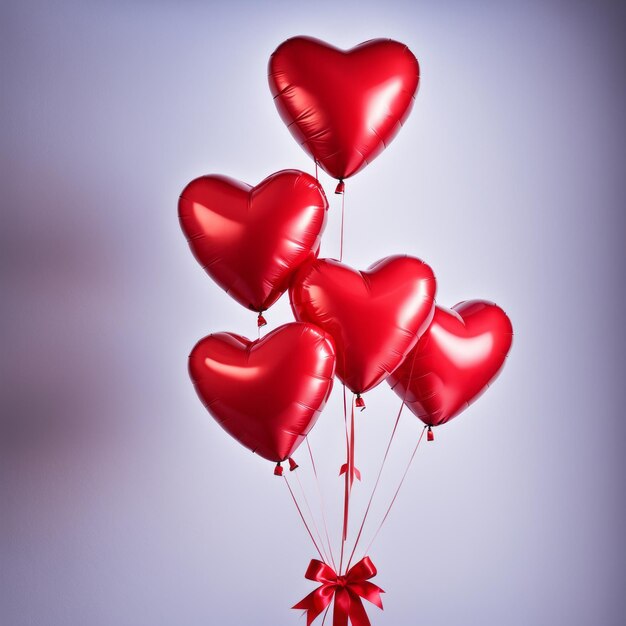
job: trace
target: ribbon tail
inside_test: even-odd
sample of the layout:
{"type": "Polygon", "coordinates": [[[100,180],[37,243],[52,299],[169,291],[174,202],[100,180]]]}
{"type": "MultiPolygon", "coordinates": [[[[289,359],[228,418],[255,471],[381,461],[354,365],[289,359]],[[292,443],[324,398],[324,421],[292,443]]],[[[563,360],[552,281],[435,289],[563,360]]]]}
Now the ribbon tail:
{"type": "Polygon", "coordinates": [[[329,605],[332,599],[332,593],[326,595],[324,585],[309,594],[302,600],[292,607],[293,609],[306,611],[307,617],[307,626],[310,626],[315,620],[329,605]]]}
{"type": "Polygon", "coordinates": [[[344,588],[338,588],[335,593],[335,600],[333,616],[333,626],[348,626],[348,621],[351,609],[351,594],[344,588]]]}
{"type": "MultiPolygon", "coordinates": [[[[354,478],[355,476],[357,480],[361,481],[361,473],[359,469],[355,466],[353,468],[354,478]]],[[[348,470],[348,464],[346,463],[341,466],[339,475],[341,476],[345,474],[348,470]]]]}
{"type": "Polygon", "coordinates": [[[351,601],[350,606],[349,616],[352,626],[371,626],[371,623],[361,599],[356,593],[350,592],[351,601]]]}

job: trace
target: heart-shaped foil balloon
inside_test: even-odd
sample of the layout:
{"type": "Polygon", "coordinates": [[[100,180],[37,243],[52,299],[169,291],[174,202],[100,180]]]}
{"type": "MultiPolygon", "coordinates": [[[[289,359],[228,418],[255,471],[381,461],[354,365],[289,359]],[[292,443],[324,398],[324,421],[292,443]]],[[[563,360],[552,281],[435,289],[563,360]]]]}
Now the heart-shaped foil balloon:
{"type": "Polygon", "coordinates": [[[195,179],[183,191],[179,201],[179,216],[182,229],[197,260],[218,285],[245,307],[260,312],[269,308],[286,290],[293,274],[308,258],[316,256],[325,224],[328,203],[322,188],[314,177],[296,170],[284,170],[271,175],[255,187],[223,176],[209,175],[195,179]]]}
{"type": "Polygon", "coordinates": [[[480,299],[458,303],[452,310],[437,306],[431,325],[400,367],[389,377],[388,382],[399,397],[403,398],[413,413],[429,426],[441,425],[459,414],[481,395],[500,372],[512,344],[513,334],[511,322],[503,310],[495,304],[480,299]]]}
{"type": "Polygon", "coordinates": [[[348,178],[367,165],[387,147],[403,125],[411,110],[419,83],[419,63],[406,45],[387,39],[377,39],[365,42],[347,51],[341,50],[312,37],[294,37],[281,44],[271,56],[268,71],[269,84],[278,111],[293,136],[302,147],[328,174],[337,179],[348,178]]]}
{"type": "Polygon", "coordinates": [[[317,420],[331,392],[335,367],[335,353],[331,338],[321,330],[309,324],[291,323],[277,328],[261,339],[253,341],[231,333],[212,334],[200,340],[192,350],[189,360],[189,372],[198,394],[208,411],[227,432],[244,446],[268,460],[279,462],[286,460],[302,442],[317,420]]]}
{"type": "Polygon", "coordinates": [[[366,271],[357,271],[332,259],[317,259],[305,265],[296,275],[290,290],[291,305],[296,319],[316,324],[332,336],[337,354],[337,376],[352,392],[360,394],[376,386],[398,367],[429,325],[433,315],[436,280],[430,267],[419,259],[408,256],[391,256],[378,261],[366,271]]]}

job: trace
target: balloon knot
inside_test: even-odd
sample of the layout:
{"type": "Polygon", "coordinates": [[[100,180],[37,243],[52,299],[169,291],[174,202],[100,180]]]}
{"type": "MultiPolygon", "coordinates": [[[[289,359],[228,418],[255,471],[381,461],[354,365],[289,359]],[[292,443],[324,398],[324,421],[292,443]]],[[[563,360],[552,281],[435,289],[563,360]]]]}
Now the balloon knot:
{"type": "Polygon", "coordinates": [[[277,476],[283,476],[283,469],[280,462],[278,462],[274,470],[274,475],[277,476]]]}
{"type": "Polygon", "coordinates": [[[257,326],[260,328],[266,325],[267,323],[266,319],[263,317],[262,312],[259,312],[257,320],[257,326]]]}
{"type": "Polygon", "coordinates": [[[428,426],[427,439],[429,441],[434,441],[434,434],[432,430],[431,426],[428,426]]]}
{"type": "Polygon", "coordinates": [[[344,194],[345,189],[345,185],[343,179],[340,179],[334,193],[339,195],[344,194]]]}
{"type": "Polygon", "coordinates": [[[362,412],[366,407],[364,400],[359,393],[358,395],[357,393],[355,404],[356,407],[361,409],[362,412]]]}
{"type": "Polygon", "coordinates": [[[290,471],[292,472],[300,466],[290,457],[288,459],[290,471]]]}

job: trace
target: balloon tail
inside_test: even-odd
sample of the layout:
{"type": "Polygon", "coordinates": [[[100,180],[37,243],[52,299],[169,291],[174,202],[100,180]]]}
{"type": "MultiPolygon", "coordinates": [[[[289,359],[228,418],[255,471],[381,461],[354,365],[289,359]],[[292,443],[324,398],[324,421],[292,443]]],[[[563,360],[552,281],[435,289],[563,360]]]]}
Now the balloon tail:
{"type": "Polygon", "coordinates": [[[427,441],[434,441],[434,434],[432,430],[431,426],[428,427],[427,436],[427,441]]]}
{"type": "Polygon", "coordinates": [[[362,412],[366,407],[364,400],[360,394],[357,394],[355,404],[356,407],[361,409],[362,412]]]}
{"type": "Polygon", "coordinates": [[[335,194],[339,195],[344,193],[345,191],[345,184],[343,180],[344,179],[340,179],[337,186],[335,190],[335,194]]]}
{"type": "Polygon", "coordinates": [[[292,472],[298,468],[299,466],[290,456],[288,459],[289,464],[289,468],[291,472],[292,472]]]}
{"type": "Polygon", "coordinates": [[[277,476],[282,477],[283,475],[283,469],[280,462],[278,462],[274,470],[274,475],[277,476]]]}
{"type": "Polygon", "coordinates": [[[268,323],[262,314],[262,312],[259,312],[257,320],[257,324],[258,328],[260,328],[266,325],[268,323]]]}

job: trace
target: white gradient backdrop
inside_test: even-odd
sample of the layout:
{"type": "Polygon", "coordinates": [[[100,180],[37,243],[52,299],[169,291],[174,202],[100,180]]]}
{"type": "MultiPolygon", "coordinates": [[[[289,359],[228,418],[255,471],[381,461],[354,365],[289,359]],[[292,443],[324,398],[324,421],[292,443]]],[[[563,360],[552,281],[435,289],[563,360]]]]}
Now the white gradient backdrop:
{"type": "MultiPolygon", "coordinates": [[[[313,168],[280,121],[266,83],[266,60],[282,39],[307,33],[346,48],[373,37],[391,37],[407,43],[422,62],[422,84],[413,113],[392,146],[367,169],[347,182],[346,261],[359,269],[388,254],[406,252],[430,262],[439,279],[439,303],[449,306],[470,297],[496,300],[511,316],[517,336],[507,366],[491,391],[421,450],[391,518],[371,553],[385,594],[385,612],[369,611],[379,626],[555,625],[619,626],[624,620],[624,268],[624,11],[618,3],[550,2],[168,2],[8,2],[1,7],[2,137],[0,256],[2,335],[0,451],[0,622],[9,626],[262,626],[305,623],[290,606],[313,588],[302,576],[313,553],[281,481],[273,478],[271,465],[241,449],[205,414],[186,376],[186,356],[197,339],[213,330],[255,334],[254,318],[219,290],[195,263],[177,226],[176,197],[188,180],[204,173],[224,173],[254,184],[281,167],[313,168]]],[[[370,485],[399,403],[385,384],[367,396],[368,410],[359,416],[357,462],[370,485]]],[[[338,387],[311,438],[338,534],[340,482],[334,475],[344,458],[338,387]]],[[[420,427],[407,412],[381,493],[390,493],[420,427]]],[[[334,257],[338,250],[339,205],[329,178],[322,179],[333,206],[321,253],[334,257]]],[[[285,297],[269,313],[270,328],[291,319],[285,297]]],[[[368,490],[356,486],[356,516],[368,490]]]]}

